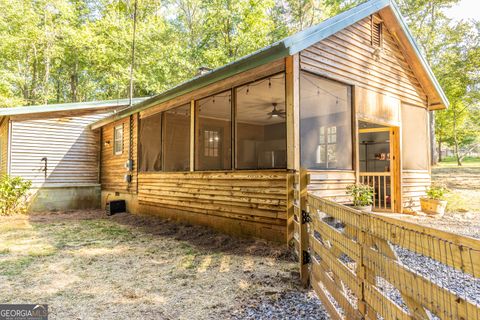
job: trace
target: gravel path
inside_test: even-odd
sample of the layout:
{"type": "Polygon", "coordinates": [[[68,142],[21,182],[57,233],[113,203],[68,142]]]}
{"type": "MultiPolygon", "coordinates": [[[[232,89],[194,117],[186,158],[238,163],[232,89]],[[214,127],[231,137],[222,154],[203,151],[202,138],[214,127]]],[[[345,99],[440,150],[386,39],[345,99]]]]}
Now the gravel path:
{"type": "Polygon", "coordinates": [[[463,273],[451,267],[445,265],[435,260],[398,247],[394,247],[401,261],[407,266],[440,286],[447,288],[459,296],[480,305],[480,279],[471,276],[463,273]]]}
{"type": "Polygon", "coordinates": [[[300,290],[298,291],[287,291],[267,297],[268,296],[259,297],[255,300],[248,301],[240,308],[234,311],[226,318],[234,320],[249,319],[253,320],[262,319],[268,320],[273,319],[309,319],[329,319],[321,303],[312,290],[306,291],[300,290]]]}

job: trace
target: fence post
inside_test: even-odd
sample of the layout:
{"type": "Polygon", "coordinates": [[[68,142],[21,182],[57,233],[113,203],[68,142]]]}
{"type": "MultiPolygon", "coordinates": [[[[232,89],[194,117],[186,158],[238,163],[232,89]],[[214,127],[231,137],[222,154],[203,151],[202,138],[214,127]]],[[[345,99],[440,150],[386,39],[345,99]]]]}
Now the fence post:
{"type": "Polygon", "coordinates": [[[308,172],[302,168],[300,169],[298,185],[299,189],[299,200],[300,216],[299,214],[300,222],[300,248],[299,252],[300,272],[301,282],[303,286],[307,287],[309,284],[309,278],[310,274],[309,267],[310,262],[309,241],[308,225],[309,219],[308,220],[307,197],[307,187],[309,183],[309,177],[308,172]]]}
{"type": "Polygon", "coordinates": [[[360,230],[358,240],[360,247],[360,262],[357,268],[356,273],[361,282],[361,295],[358,299],[358,310],[362,315],[364,319],[370,319],[370,313],[368,310],[368,306],[365,297],[365,285],[368,280],[368,278],[372,276],[370,271],[367,268],[365,264],[364,253],[364,248],[368,241],[368,237],[366,227],[366,219],[364,219],[365,213],[361,212],[359,219],[359,226],[360,230]]]}

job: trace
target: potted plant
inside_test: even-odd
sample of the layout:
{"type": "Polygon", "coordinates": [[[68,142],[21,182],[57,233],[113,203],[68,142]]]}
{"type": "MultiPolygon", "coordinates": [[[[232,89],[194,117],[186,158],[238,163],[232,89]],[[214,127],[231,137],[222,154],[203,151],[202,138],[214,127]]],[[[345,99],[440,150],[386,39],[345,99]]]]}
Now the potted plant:
{"type": "Polygon", "coordinates": [[[420,198],[421,209],[424,213],[437,215],[442,216],[445,212],[445,210],[447,203],[445,199],[445,194],[449,191],[444,186],[438,185],[432,185],[427,189],[426,193],[427,197],[420,198]]]}
{"type": "Polygon", "coordinates": [[[373,187],[363,184],[355,184],[347,187],[347,194],[353,197],[353,204],[354,208],[363,211],[372,211],[372,205],[373,201],[374,191],[373,187]]]}

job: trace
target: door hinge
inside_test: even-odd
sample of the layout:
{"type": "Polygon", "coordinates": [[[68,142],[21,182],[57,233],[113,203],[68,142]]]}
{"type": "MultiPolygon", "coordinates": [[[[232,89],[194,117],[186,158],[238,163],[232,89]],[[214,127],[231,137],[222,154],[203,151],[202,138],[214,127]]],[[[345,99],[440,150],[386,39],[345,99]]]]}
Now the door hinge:
{"type": "Polygon", "coordinates": [[[302,259],[302,263],[303,265],[311,263],[311,257],[309,252],[304,250],[303,252],[302,259]]]}
{"type": "Polygon", "coordinates": [[[312,220],[308,212],[304,210],[302,210],[302,224],[308,223],[312,222],[312,220]]]}

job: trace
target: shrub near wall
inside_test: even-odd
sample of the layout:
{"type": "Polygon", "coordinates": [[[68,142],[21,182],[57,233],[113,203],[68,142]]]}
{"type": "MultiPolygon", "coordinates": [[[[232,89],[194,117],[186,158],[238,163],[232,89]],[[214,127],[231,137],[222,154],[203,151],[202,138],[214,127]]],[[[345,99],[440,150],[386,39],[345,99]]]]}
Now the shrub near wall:
{"type": "Polygon", "coordinates": [[[19,177],[12,177],[8,175],[5,175],[0,178],[0,215],[9,215],[17,213],[24,213],[27,208],[27,195],[32,183],[19,177]]]}

